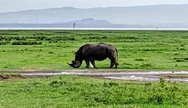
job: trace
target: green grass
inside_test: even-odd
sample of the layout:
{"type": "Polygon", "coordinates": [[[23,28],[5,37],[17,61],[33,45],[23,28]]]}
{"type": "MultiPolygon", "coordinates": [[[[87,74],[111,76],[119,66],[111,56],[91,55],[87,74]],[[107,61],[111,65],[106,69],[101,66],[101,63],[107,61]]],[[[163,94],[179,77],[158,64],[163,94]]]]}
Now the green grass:
{"type": "MultiPolygon", "coordinates": [[[[33,31],[32,30],[24,31],[17,30],[7,31],[0,30],[0,43],[4,43],[0,47],[0,70],[28,69],[56,70],[67,69],[71,69],[66,63],[74,59],[74,52],[77,51],[80,46],[89,43],[101,43],[99,42],[108,43],[113,45],[118,48],[119,54],[119,69],[134,70],[188,70],[188,33],[187,31],[109,31],[96,31],[78,30],[74,31],[60,30],[49,30],[43,31],[39,30],[33,31]],[[15,45],[15,43],[19,44],[21,45],[15,45]]],[[[97,67],[102,68],[109,67],[109,59],[101,62],[96,63],[97,67]]],[[[83,61],[81,68],[85,68],[85,64],[83,61]]]]}
{"type": "MultiPolygon", "coordinates": [[[[74,52],[82,45],[88,43],[100,43],[100,42],[112,44],[119,50],[119,69],[130,70],[187,70],[188,68],[187,62],[188,62],[188,31],[109,31],[96,31],[78,30],[74,31],[62,30],[49,30],[43,31],[39,30],[31,31],[33,30],[24,31],[16,30],[6,31],[0,30],[0,70],[15,70],[19,69],[28,70],[32,69],[41,70],[51,70],[72,69],[65,63],[74,59],[74,52]]],[[[2,80],[0,82],[0,108],[13,108],[17,107],[22,108],[67,108],[82,108],[86,107],[88,108],[92,107],[103,108],[109,107],[110,108],[184,108],[188,107],[188,85],[186,84],[168,82],[161,79],[158,83],[129,82],[125,81],[114,81],[97,79],[85,77],[71,76],[61,76],[39,79],[41,78],[23,79],[20,77],[13,78],[20,75],[17,73],[0,72],[0,76],[11,77],[10,79],[2,80]]],[[[98,68],[105,68],[109,67],[109,60],[98,62],[96,64],[98,68]]],[[[83,63],[81,69],[85,68],[85,63],[83,63]]]]}
{"type": "Polygon", "coordinates": [[[144,83],[134,82],[114,81],[84,77],[72,76],[58,76],[56,77],[47,78],[39,79],[41,78],[23,79],[13,79],[15,80],[10,79],[5,81],[0,81],[0,108],[12,108],[16,107],[23,108],[80,108],[88,108],[92,107],[103,108],[109,107],[107,108],[183,108],[188,107],[188,85],[184,84],[168,82],[161,79],[161,81],[157,83],[144,83]]]}
{"type": "Polygon", "coordinates": [[[5,75],[21,75],[19,73],[15,72],[0,72],[0,76],[1,74],[2,76],[5,75]]]}

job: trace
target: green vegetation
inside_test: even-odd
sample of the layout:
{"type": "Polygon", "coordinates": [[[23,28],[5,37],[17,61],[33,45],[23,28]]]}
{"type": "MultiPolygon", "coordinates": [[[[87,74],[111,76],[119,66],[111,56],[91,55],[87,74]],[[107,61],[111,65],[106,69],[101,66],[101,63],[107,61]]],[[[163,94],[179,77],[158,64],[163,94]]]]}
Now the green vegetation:
{"type": "Polygon", "coordinates": [[[20,79],[14,80],[10,79],[5,81],[0,81],[0,108],[11,108],[15,107],[24,108],[67,108],[67,107],[72,108],[97,107],[102,108],[106,107],[113,108],[149,108],[147,107],[154,108],[184,108],[188,107],[188,85],[184,84],[168,82],[161,79],[161,81],[157,83],[146,83],[114,81],[75,76],[59,76],[55,77],[39,79],[34,78],[30,79],[20,79]]]}
{"type": "MultiPolygon", "coordinates": [[[[10,31],[6,31],[0,30],[0,70],[25,69],[45,69],[49,70],[54,69],[71,69],[65,62],[69,62],[74,59],[74,52],[82,45],[88,43],[108,43],[113,45],[118,48],[119,54],[119,69],[140,70],[183,70],[188,69],[188,32],[186,31],[109,31],[86,31],[78,30],[74,31],[62,30],[31,31],[33,30],[18,31],[14,30],[10,31]]],[[[109,67],[109,60],[104,61],[96,63],[97,67],[101,68],[105,68],[109,67]]],[[[81,68],[85,68],[85,64],[84,62],[81,68]]]]}
{"type": "Polygon", "coordinates": [[[0,82],[1,80],[14,79],[22,78],[24,77],[19,74],[20,73],[7,72],[0,72],[0,82]]]}
{"type": "MultiPolygon", "coordinates": [[[[74,52],[82,45],[88,43],[108,43],[114,45],[119,50],[119,69],[136,70],[184,70],[188,69],[188,32],[186,31],[89,31],[75,30],[76,31],[61,30],[31,31],[33,30],[23,31],[18,30],[6,31],[1,30],[0,33],[0,70],[11,70],[22,69],[27,70],[31,69],[42,70],[51,70],[72,69],[66,63],[74,59],[74,52]]],[[[157,83],[132,82],[124,81],[114,81],[74,76],[60,76],[48,78],[30,78],[26,79],[17,73],[6,73],[0,72],[0,108],[10,108],[18,106],[21,108],[57,108],[68,107],[72,108],[79,107],[94,107],[131,108],[183,108],[188,107],[188,85],[186,84],[167,82],[162,79],[157,83]]],[[[97,67],[102,68],[109,68],[109,60],[106,60],[96,63],[97,67]]],[[[85,62],[80,68],[85,68],[85,62]]],[[[182,75],[181,78],[187,78],[187,76],[182,75]]],[[[177,76],[169,76],[173,78],[177,76]]]]}

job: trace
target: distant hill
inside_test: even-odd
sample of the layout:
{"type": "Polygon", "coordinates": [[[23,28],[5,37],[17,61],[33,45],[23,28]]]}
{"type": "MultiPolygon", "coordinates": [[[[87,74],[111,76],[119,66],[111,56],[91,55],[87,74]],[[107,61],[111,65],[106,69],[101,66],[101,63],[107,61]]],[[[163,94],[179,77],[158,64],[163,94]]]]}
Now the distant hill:
{"type": "Polygon", "coordinates": [[[65,27],[65,25],[73,27],[73,25],[75,22],[75,26],[79,28],[84,27],[107,27],[113,25],[111,23],[105,20],[96,20],[92,18],[88,18],[86,19],[85,19],[73,21],[66,23],[62,23],[62,25],[64,25],[65,27]]]}
{"type": "Polygon", "coordinates": [[[92,18],[88,18],[86,19],[78,20],[65,23],[58,23],[42,24],[28,24],[14,23],[4,24],[0,24],[0,28],[50,28],[48,27],[53,28],[74,28],[74,24],[75,26],[75,28],[125,28],[134,27],[132,28],[137,27],[143,27],[139,25],[134,25],[118,24],[113,24],[105,20],[96,20],[92,18]]]}
{"type": "Polygon", "coordinates": [[[1,24],[0,23],[0,27],[10,27],[8,28],[15,27],[44,27],[42,28],[49,27],[62,27],[69,28],[73,28],[73,24],[75,24],[76,29],[78,26],[78,28],[89,27],[106,27],[114,25],[109,22],[105,20],[96,20],[92,18],[88,18],[86,19],[79,20],[73,21],[72,21],[65,23],[60,22],[58,23],[42,24],[36,24],[38,23],[33,24],[31,23],[29,24],[17,23],[1,24]]]}
{"type": "Polygon", "coordinates": [[[82,24],[79,24],[81,22],[76,22],[80,25],[84,24],[89,26],[92,25],[110,25],[115,24],[112,26],[123,26],[127,25],[131,26],[140,25],[138,26],[165,27],[188,27],[188,13],[187,15],[188,9],[188,5],[186,4],[184,5],[160,5],[144,6],[122,7],[114,7],[100,8],[96,8],[82,9],[69,7],[59,8],[46,9],[36,10],[29,10],[17,12],[0,13],[0,24],[14,23],[18,24],[59,24],[61,23],[66,24],[71,23],[77,21],[81,21],[82,24]],[[92,22],[94,18],[96,21],[92,22]],[[92,18],[93,19],[88,19],[88,18],[92,18]]]}

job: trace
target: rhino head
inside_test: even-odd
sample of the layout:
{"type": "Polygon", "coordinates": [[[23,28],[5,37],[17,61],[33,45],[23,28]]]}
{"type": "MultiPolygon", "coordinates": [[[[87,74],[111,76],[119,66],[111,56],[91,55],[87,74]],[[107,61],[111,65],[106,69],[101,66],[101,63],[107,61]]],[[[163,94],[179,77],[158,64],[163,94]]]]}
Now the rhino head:
{"type": "Polygon", "coordinates": [[[67,63],[69,65],[74,68],[79,68],[81,66],[81,62],[77,60],[74,60],[74,62],[73,60],[71,64],[67,63]]]}

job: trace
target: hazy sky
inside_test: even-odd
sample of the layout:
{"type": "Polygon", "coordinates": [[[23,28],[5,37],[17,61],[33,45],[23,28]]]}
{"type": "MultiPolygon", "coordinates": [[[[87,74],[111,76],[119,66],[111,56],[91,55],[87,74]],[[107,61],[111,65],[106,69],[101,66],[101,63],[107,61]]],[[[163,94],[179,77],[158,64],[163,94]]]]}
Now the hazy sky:
{"type": "Polygon", "coordinates": [[[0,12],[7,12],[16,11],[32,9],[37,9],[52,8],[69,7],[85,8],[100,7],[118,6],[130,6],[145,5],[162,4],[188,4],[188,0],[0,0],[0,12]]]}

